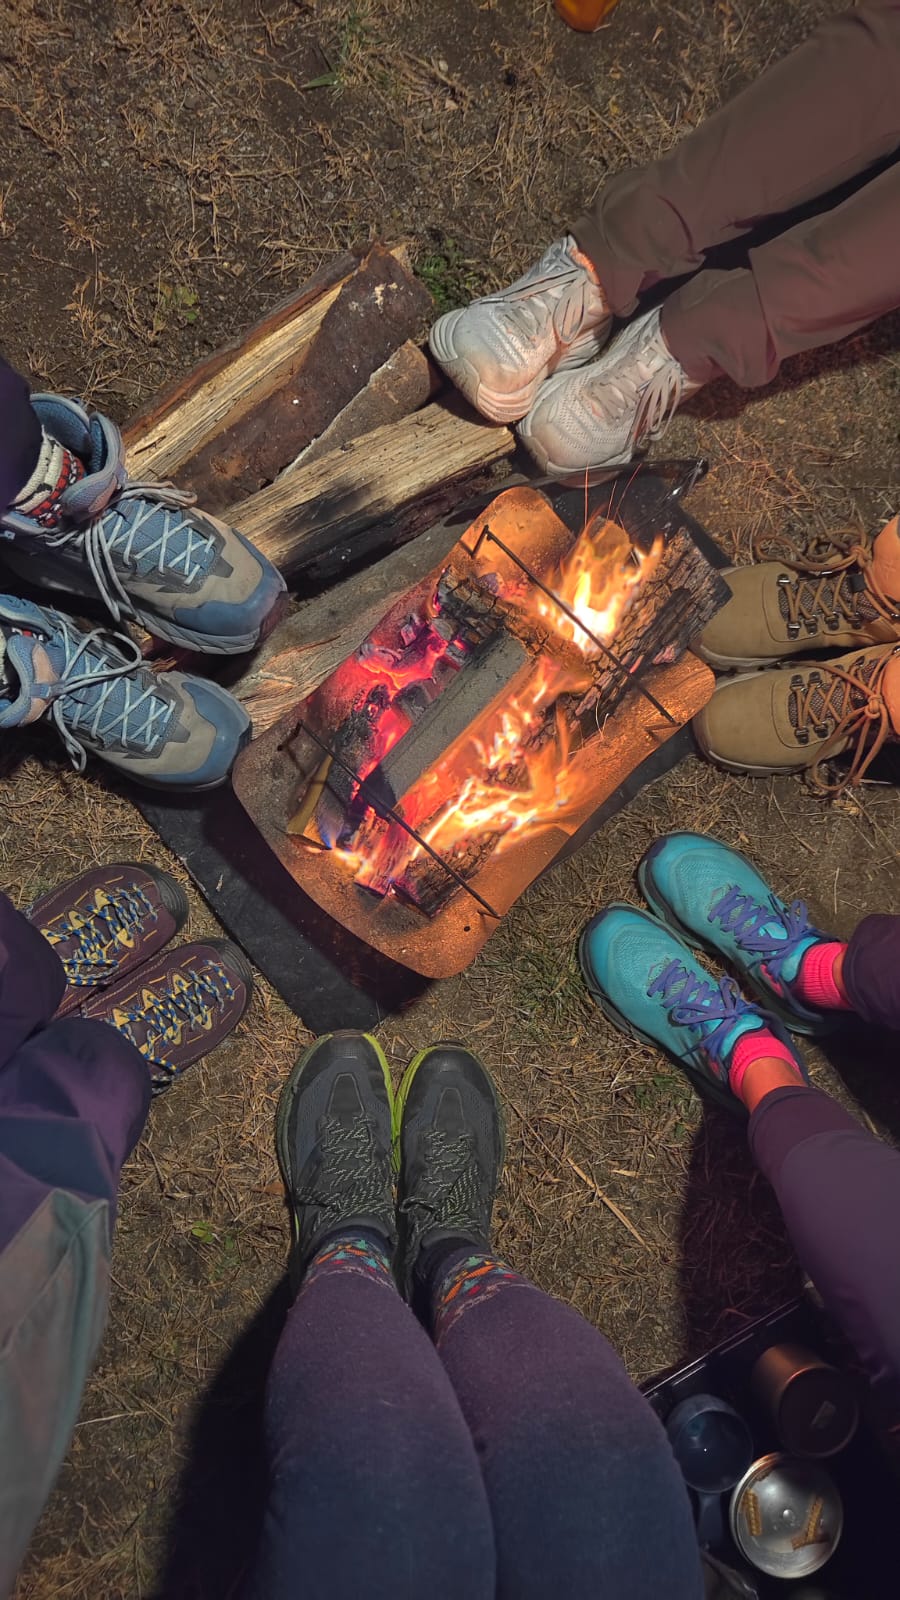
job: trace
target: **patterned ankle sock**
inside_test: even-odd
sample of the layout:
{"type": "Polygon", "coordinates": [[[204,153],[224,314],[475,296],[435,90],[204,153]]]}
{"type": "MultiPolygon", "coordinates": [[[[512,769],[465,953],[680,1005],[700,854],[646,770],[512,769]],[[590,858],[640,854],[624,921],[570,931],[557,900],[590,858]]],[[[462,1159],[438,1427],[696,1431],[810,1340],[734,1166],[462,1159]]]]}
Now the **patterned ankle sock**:
{"type": "Polygon", "coordinates": [[[837,958],[846,951],[847,945],[837,941],[815,943],[803,956],[797,976],[791,987],[801,1001],[808,1005],[828,1009],[851,1010],[851,1005],[838,988],[834,975],[834,968],[837,958]]]}
{"type": "Polygon", "coordinates": [[[733,1093],[739,1098],[742,1081],[747,1070],[753,1063],[763,1058],[783,1061],[796,1071],[798,1083],[802,1084],[804,1080],[794,1055],[788,1046],[765,1028],[741,1034],[733,1049],[729,1069],[729,1085],[733,1093]]]}
{"type": "Polygon", "coordinates": [[[13,509],[32,518],[45,528],[54,528],[59,522],[58,502],[61,495],[69,486],[84,477],[86,469],[82,461],[44,431],[38,462],[31,476],[14,503],[13,509]]]}
{"type": "Polygon", "coordinates": [[[382,1282],[393,1289],[396,1287],[392,1272],[390,1243],[385,1236],[372,1229],[351,1227],[334,1233],[324,1240],[308,1264],[300,1282],[299,1293],[319,1276],[350,1272],[382,1282]]]}
{"type": "Polygon", "coordinates": [[[489,1251],[483,1253],[474,1251],[470,1248],[466,1254],[456,1256],[435,1284],[431,1304],[431,1329],[434,1342],[437,1347],[458,1320],[472,1308],[494,1297],[500,1290],[515,1287],[533,1290],[533,1286],[499,1257],[489,1251]]]}

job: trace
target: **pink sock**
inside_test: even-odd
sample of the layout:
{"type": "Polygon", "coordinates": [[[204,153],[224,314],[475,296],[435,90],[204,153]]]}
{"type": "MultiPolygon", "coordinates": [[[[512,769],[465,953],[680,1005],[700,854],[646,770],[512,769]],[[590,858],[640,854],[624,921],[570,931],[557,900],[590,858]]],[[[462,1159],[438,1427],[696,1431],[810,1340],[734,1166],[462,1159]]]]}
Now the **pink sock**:
{"type": "Polygon", "coordinates": [[[810,1006],[828,1009],[848,1010],[852,1008],[839,989],[834,978],[834,967],[837,957],[847,950],[846,944],[835,941],[818,943],[810,947],[802,958],[798,974],[791,987],[799,999],[810,1006]]]}
{"type": "Polygon", "coordinates": [[[733,1049],[729,1071],[729,1086],[734,1094],[739,1097],[743,1077],[749,1067],[756,1061],[764,1058],[784,1061],[795,1069],[800,1083],[804,1081],[795,1056],[791,1050],[766,1028],[742,1033],[733,1049]]]}

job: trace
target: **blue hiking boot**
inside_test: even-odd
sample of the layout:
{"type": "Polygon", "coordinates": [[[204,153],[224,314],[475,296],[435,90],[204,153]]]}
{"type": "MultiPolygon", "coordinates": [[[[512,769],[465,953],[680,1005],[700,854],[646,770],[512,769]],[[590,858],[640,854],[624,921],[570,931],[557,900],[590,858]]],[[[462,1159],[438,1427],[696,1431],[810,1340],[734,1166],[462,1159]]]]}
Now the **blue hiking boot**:
{"type": "Polygon", "coordinates": [[[286,585],[275,567],[237,531],[193,507],[195,497],[168,484],[133,483],[128,479],[120,430],[109,418],[55,395],[33,395],[31,401],[46,435],[60,443],[84,468],[84,475],[62,487],[40,517],[13,508],[0,515],[0,529],[5,533],[4,560],[25,579],[57,592],[102,599],[114,619],[134,618],[156,636],[192,650],[229,655],[253,648],[277,618],[286,585]]]}
{"type": "Polygon", "coordinates": [[[808,1082],[806,1070],[777,1019],[744,1000],[732,978],[715,979],[666,925],[648,913],[624,904],[613,904],[598,913],[586,926],[579,944],[579,959],[588,989],[609,1020],[623,1032],[663,1050],[682,1069],[700,1094],[742,1117],[745,1108],[728,1087],[732,1053],[739,1038],[752,1031],[769,1031],[793,1051],[799,1075],[808,1082]]]}
{"type": "Polygon", "coordinates": [[[637,871],[640,890],[655,913],[691,944],[715,953],[730,963],[770,1010],[792,1030],[809,1035],[834,1027],[834,1019],[804,1004],[792,989],[805,953],[815,944],[831,938],[810,923],[804,901],[782,902],[745,856],[708,836],[680,831],[661,837],[646,851],[637,871]]]}
{"type": "Polygon", "coordinates": [[[18,727],[45,718],[53,722],[76,769],[82,771],[90,751],[127,777],[164,789],[207,789],[224,782],[240,749],[250,736],[250,719],[235,699],[218,685],[177,672],[155,674],[144,665],[138,649],[127,637],[83,631],[61,613],[7,596],[0,596],[0,729],[18,727]]]}

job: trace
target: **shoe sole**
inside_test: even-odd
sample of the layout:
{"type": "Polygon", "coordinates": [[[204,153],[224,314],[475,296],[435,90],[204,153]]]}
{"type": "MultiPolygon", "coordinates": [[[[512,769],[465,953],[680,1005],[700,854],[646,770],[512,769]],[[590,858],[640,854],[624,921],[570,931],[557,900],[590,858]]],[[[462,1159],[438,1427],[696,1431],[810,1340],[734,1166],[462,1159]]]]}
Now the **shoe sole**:
{"type": "MultiPolygon", "coordinates": [[[[410,1062],[404,1074],[394,1102],[393,1161],[395,1171],[399,1172],[401,1163],[400,1141],[403,1118],[412,1084],[423,1060],[442,1044],[457,1043],[453,1041],[437,1041],[417,1053],[410,1062]]],[[[485,1069],[485,1077],[489,1086],[498,1126],[500,1142],[498,1173],[498,1183],[505,1163],[507,1144],[505,1116],[492,1076],[485,1069]]],[[[468,1050],[467,1046],[459,1044],[459,1048],[468,1050]]]]}
{"type": "MultiPolygon", "coordinates": [[[[831,1021],[813,1022],[798,1015],[762,984],[749,969],[737,961],[732,953],[724,951],[712,940],[706,939],[681,923],[674,911],[654,893],[649,881],[648,872],[653,846],[639,864],[636,875],[639,889],[654,915],[679,937],[689,950],[704,951],[727,963],[761,1002],[765,1010],[774,1014],[790,1030],[806,1036],[821,1036],[832,1032],[836,1024],[831,1021]]],[[[734,851],[747,866],[754,866],[742,852],[734,851]]]]}
{"type": "MultiPolygon", "coordinates": [[[[577,953],[580,969],[589,993],[608,1020],[622,1033],[647,1045],[668,1058],[686,1077],[702,1099],[715,1104],[732,1115],[745,1120],[747,1112],[737,1097],[706,1073],[687,1062],[653,1037],[637,1027],[617,1009],[609,997],[594,987],[589,976],[589,969],[586,957],[586,942],[592,930],[607,912],[601,911],[588,922],[579,939],[577,953]]],[[[691,955],[690,949],[669,926],[669,931],[683,947],[687,956],[691,955]]]]}
{"type": "MultiPolygon", "coordinates": [[[[290,1194],[290,1178],[289,1155],[287,1143],[287,1128],[299,1081],[307,1063],[318,1046],[340,1034],[340,1029],[318,1036],[296,1061],[281,1091],[276,1112],[276,1151],[281,1175],[286,1191],[290,1194]]],[[[396,1106],[389,1066],[382,1047],[370,1033],[363,1036],[375,1050],[383,1076],[390,1109],[392,1149],[396,1119],[396,1106]]],[[[291,1209],[292,1231],[296,1243],[296,1219],[291,1209]]]]}

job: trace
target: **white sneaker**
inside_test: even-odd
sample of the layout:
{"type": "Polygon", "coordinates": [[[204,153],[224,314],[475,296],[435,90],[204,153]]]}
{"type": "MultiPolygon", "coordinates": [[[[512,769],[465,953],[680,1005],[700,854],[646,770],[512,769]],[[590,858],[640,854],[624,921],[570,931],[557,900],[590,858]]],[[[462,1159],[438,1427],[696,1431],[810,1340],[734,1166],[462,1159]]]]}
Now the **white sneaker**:
{"type": "Polygon", "coordinates": [[[660,327],[660,310],[656,309],[636,319],[619,334],[602,358],[577,374],[560,374],[544,384],[532,409],[518,427],[519,438],[546,475],[561,481],[594,482],[617,466],[627,464],[636,452],[663,436],[679,404],[703,385],[692,382],[666,345],[660,327]]]}
{"type": "Polygon", "coordinates": [[[590,265],[570,235],[553,243],[534,267],[505,290],[476,300],[468,307],[439,316],[428,337],[434,358],[479,412],[496,422],[513,422],[524,416],[532,406],[539,387],[549,374],[585,364],[597,355],[607,340],[612,319],[603,292],[590,265]]]}

